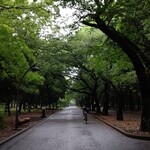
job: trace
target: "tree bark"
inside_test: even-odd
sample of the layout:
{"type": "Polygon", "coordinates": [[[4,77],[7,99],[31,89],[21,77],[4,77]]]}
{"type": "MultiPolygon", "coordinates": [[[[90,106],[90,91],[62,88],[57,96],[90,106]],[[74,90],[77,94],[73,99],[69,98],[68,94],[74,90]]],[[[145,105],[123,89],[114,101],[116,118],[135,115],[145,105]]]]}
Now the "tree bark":
{"type": "Polygon", "coordinates": [[[97,113],[100,113],[101,112],[99,102],[100,101],[96,102],[96,107],[97,113]]]}
{"type": "Polygon", "coordinates": [[[117,101],[116,106],[117,106],[116,115],[117,115],[116,119],[120,121],[123,121],[123,106],[122,97],[122,93],[120,91],[116,90],[116,103],[117,101]]]}
{"type": "Polygon", "coordinates": [[[103,115],[108,115],[109,103],[109,91],[108,93],[109,88],[107,83],[105,83],[104,94],[103,108],[103,115]]]}
{"type": "Polygon", "coordinates": [[[92,111],[95,111],[95,105],[93,101],[91,105],[92,107],[92,111]]]}

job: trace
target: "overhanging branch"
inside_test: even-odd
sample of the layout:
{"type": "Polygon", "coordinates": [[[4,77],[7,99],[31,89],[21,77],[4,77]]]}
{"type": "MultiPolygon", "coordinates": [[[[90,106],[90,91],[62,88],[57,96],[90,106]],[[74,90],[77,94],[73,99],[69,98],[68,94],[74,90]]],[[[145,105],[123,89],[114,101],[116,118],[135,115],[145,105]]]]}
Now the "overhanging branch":
{"type": "Polygon", "coordinates": [[[0,5],[0,12],[4,11],[5,10],[17,9],[24,10],[28,10],[26,9],[31,10],[36,9],[40,9],[46,12],[50,12],[49,11],[45,9],[41,6],[33,6],[35,7],[29,6],[12,6],[4,5],[0,5]]]}
{"type": "Polygon", "coordinates": [[[98,25],[96,24],[90,23],[86,21],[82,21],[83,24],[91,27],[98,28],[98,25]]]}
{"type": "Polygon", "coordinates": [[[68,89],[74,92],[86,94],[92,94],[89,92],[85,91],[86,88],[77,89],[68,87],[68,89]]]}

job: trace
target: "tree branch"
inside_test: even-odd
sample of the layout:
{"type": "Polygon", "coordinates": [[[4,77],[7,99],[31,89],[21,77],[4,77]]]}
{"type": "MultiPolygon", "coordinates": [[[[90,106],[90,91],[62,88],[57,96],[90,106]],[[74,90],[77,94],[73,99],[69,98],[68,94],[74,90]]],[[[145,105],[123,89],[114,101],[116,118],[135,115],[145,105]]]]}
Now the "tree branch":
{"type": "Polygon", "coordinates": [[[70,90],[78,93],[89,94],[91,95],[91,93],[84,90],[87,88],[76,89],[74,88],[66,87],[70,90]]]}
{"type": "Polygon", "coordinates": [[[90,23],[86,21],[82,21],[83,24],[91,27],[98,28],[98,25],[96,24],[90,23]]]}
{"type": "Polygon", "coordinates": [[[36,8],[38,8],[47,12],[49,12],[49,11],[40,6],[30,7],[32,6],[27,7],[29,6],[11,6],[5,5],[7,6],[1,5],[0,6],[0,12],[1,12],[5,10],[18,9],[23,10],[27,9],[32,10],[36,8]]]}

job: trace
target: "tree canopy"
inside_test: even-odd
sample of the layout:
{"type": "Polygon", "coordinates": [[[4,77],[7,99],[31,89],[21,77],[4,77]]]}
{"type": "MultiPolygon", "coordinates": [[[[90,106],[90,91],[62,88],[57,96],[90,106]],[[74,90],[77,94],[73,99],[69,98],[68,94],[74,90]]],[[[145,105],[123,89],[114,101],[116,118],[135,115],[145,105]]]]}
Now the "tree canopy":
{"type": "Polygon", "coordinates": [[[145,24],[149,19],[149,2],[145,1],[141,2],[124,0],[122,1],[111,0],[101,1],[97,0],[89,1],[67,0],[69,1],[63,1],[63,6],[73,8],[76,10],[74,14],[77,16],[79,21],[88,26],[96,28],[100,30],[118,45],[127,56],[128,56],[132,63],[136,72],[141,92],[142,100],[142,109],[141,130],[149,130],[150,128],[148,124],[148,121],[150,117],[150,113],[149,109],[150,103],[149,99],[150,95],[149,96],[150,91],[147,89],[150,89],[149,70],[149,53],[148,48],[149,43],[148,34],[144,32],[147,30],[147,24],[145,24]]]}
{"type": "Polygon", "coordinates": [[[40,71],[35,73],[31,70],[27,73],[22,82],[20,89],[23,97],[24,94],[31,95],[38,95],[42,100],[42,105],[55,105],[60,99],[64,99],[66,92],[70,98],[71,91],[77,92],[72,98],[76,97],[78,102],[84,102],[92,105],[93,109],[95,104],[98,112],[103,105],[103,113],[108,114],[108,108],[110,104],[114,105],[114,99],[116,99],[117,111],[117,119],[123,119],[122,114],[123,104],[129,101],[124,99],[124,94],[128,98],[137,99],[135,103],[138,104],[138,95],[141,94],[142,104],[141,129],[148,132],[150,129],[148,122],[150,118],[150,112],[149,108],[150,104],[150,78],[149,74],[150,58],[150,54],[149,50],[150,44],[150,36],[149,29],[150,23],[149,2],[136,0],[131,1],[127,0],[87,0],[83,1],[75,0],[53,0],[30,1],[26,0],[20,1],[16,0],[8,1],[4,0],[0,2],[0,42],[0,83],[1,81],[0,91],[2,99],[7,96],[7,89],[14,89],[9,91],[13,97],[26,70],[36,63],[39,67],[40,71]],[[63,22],[61,19],[62,8],[72,10],[71,23],[63,22]],[[69,32],[69,36],[60,34],[62,28],[69,32]],[[58,18],[60,19],[58,23],[58,18]]]}

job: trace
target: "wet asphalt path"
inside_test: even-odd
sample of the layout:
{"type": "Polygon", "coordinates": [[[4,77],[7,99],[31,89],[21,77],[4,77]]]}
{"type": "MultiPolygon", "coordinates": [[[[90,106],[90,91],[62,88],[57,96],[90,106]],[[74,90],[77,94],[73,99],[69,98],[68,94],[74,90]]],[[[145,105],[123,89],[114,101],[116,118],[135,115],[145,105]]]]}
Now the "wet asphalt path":
{"type": "Polygon", "coordinates": [[[150,141],[146,141],[129,138],[125,136],[108,126],[92,117],[93,116],[88,116],[88,124],[83,123],[82,111],[75,107],[68,107],[63,110],[58,112],[47,118],[42,122],[13,139],[0,146],[0,150],[150,150],[150,141]]]}

